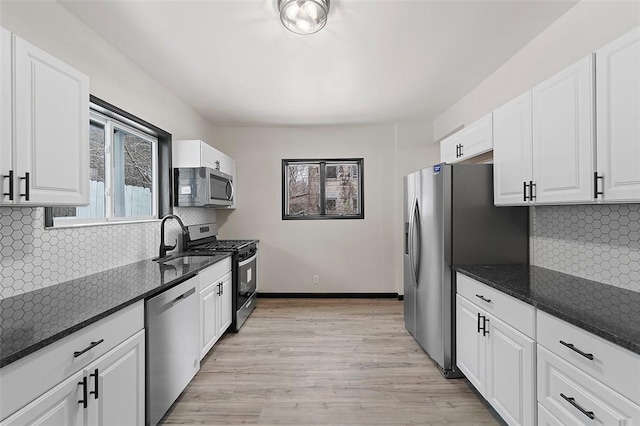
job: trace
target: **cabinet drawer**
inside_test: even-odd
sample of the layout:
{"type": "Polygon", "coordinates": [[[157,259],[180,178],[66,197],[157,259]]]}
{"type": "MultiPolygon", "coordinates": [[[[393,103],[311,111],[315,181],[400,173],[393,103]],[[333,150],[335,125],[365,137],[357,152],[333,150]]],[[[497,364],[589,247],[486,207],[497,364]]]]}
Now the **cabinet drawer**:
{"type": "Polygon", "coordinates": [[[462,274],[457,273],[457,292],[483,309],[515,328],[529,337],[535,339],[535,321],[536,311],[534,307],[462,274]]]}
{"type": "Polygon", "coordinates": [[[564,359],[576,367],[620,393],[634,402],[640,405],[640,356],[577,327],[539,310],[537,318],[537,342],[555,354],[564,359]],[[591,355],[593,359],[580,354],[578,351],[591,355]],[[566,345],[573,345],[573,350],[566,345]]]}
{"type": "Polygon", "coordinates": [[[6,417],[86,366],[128,338],[144,328],[144,306],[142,300],[113,314],[13,363],[6,366],[0,370],[0,420],[6,417]],[[103,341],[81,355],[74,357],[74,352],[81,351],[99,340],[103,341]]]}
{"type": "Polygon", "coordinates": [[[231,257],[228,257],[215,264],[203,270],[198,272],[200,279],[200,285],[199,292],[205,289],[217,281],[221,281],[222,277],[231,271],[231,257]]]}
{"type": "Polygon", "coordinates": [[[547,350],[538,344],[538,401],[564,424],[579,425],[583,424],[594,425],[637,425],[640,420],[640,407],[547,350]]]}

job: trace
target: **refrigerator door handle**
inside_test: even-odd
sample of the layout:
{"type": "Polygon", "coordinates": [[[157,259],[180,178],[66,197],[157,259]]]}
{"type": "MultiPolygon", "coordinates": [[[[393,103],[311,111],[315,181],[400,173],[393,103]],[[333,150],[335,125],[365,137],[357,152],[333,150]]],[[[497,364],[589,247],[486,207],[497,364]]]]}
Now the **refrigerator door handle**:
{"type": "Polygon", "coordinates": [[[417,283],[415,267],[414,256],[414,244],[415,236],[414,238],[415,224],[415,215],[417,207],[417,199],[414,199],[412,206],[411,213],[409,221],[409,231],[408,235],[409,241],[408,245],[409,251],[409,260],[411,272],[413,286],[417,288],[417,283]]]}
{"type": "Polygon", "coordinates": [[[414,217],[414,224],[413,228],[417,235],[417,262],[414,268],[414,272],[416,287],[418,286],[419,279],[421,266],[420,259],[421,261],[422,242],[422,238],[420,226],[420,211],[418,203],[416,199],[414,217]]]}

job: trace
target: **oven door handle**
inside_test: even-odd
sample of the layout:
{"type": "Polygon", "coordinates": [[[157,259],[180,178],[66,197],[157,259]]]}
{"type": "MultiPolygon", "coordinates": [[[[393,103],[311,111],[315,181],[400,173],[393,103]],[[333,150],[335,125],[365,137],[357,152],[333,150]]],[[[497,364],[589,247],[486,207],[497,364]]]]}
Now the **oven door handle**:
{"type": "Polygon", "coordinates": [[[239,262],[238,266],[241,267],[242,267],[256,260],[257,256],[257,254],[254,254],[252,257],[241,262],[239,262]]]}

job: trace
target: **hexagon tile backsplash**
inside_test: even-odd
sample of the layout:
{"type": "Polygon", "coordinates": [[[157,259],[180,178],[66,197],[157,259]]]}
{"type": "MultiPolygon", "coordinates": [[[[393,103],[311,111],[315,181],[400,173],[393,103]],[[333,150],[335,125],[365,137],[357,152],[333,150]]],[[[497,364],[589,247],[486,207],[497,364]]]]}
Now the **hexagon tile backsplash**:
{"type": "Polygon", "coordinates": [[[628,204],[624,205],[582,205],[560,206],[537,206],[533,208],[533,264],[550,269],[635,291],[640,293],[640,204],[628,204]]]}
{"type": "MultiPolygon", "coordinates": [[[[44,208],[24,208],[0,207],[0,298],[4,298],[66,281],[156,256],[160,240],[159,225],[158,221],[53,229],[44,229],[44,208]]],[[[181,217],[186,225],[216,221],[216,212],[212,209],[198,208],[182,209],[176,208],[174,213],[181,217]]],[[[179,228],[174,221],[169,221],[166,228],[166,238],[169,243],[179,236],[179,228]]]]}

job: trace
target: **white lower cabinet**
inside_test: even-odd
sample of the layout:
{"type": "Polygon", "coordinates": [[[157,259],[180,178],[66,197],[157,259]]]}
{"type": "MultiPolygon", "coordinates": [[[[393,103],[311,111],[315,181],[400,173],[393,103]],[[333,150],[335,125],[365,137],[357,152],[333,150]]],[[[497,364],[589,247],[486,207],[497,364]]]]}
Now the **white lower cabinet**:
{"type": "Polygon", "coordinates": [[[531,339],[498,319],[488,315],[488,330],[486,354],[486,375],[485,398],[497,411],[507,423],[515,425],[535,424],[535,342],[531,339]]]}
{"type": "Polygon", "coordinates": [[[465,284],[457,288],[478,297],[479,303],[486,304],[486,309],[471,301],[459,293],[456,297],[456,353],[457,365],[471,383],[509,425],[536,425],[535,374],[535,341],[488,311],[504,313],[507,319],[519,312],[522,317],[529,317],[531,306],[523,307],[521,302],[503,294],[498,298],[493,296],[495,291],[474,280],[458,275],[458,282],[465,284]]]}
{"type": "Polygon", "coordinates": [[[456,306],[456,335],[457,357],[457,366],[465,375],[468,380],[480,393],[484,393],[485,387],[483,358],[484,346],[484,339],[482,335],[479,331],[480,317],[477,306],[458,294],[456,306]]]}
{"type": "Polygon", "coordinates": [[[206,355],[224,333],[230,325],[232,321],[232,282],[231,263],[230,258],[226,258],[218,263],[200,272],[201,277],[200,282],[200,327],[201,359],[206,355]]]}
{"type": "Polygon", "coordinates": [[[32,425],[55,426],[65,425],[72,426],[79,426],[84,424],[84,413],[83,406],[77,402],[83,398],[83,390],[81,386],[84,378],[84,372],[80,371],[70,377],[1,423],[4,426],[32,425]]]}
{"type": "Polygon", "coordinates": [[[84,370],[88,379],[87,383],[88,389],[87,426],[115,425],[143,425],[145,421],[145,331],[140,331],[84,370]]]}
{"type": "Polygon", "coordinates": [[[640,407],[629,400],[562,359],[538,344],[538,401],[552,414],[560,420],[561,424],[572,425],[638,425],[640,421],[640,407]]]}
{"type": "Polygon", "coordinates": [[[1,369],[0,373],[2,396],[1,426],[33,425],[70,426],[92,425],[135,426],[145,424],[145,350],[144,307],[141,301],[131,306],[1,369]]]}
{"type": "Polygon", "coordinates": [[[563,423],[540,404],[538,404],[538,426],[564,426],[563,423]]]}

